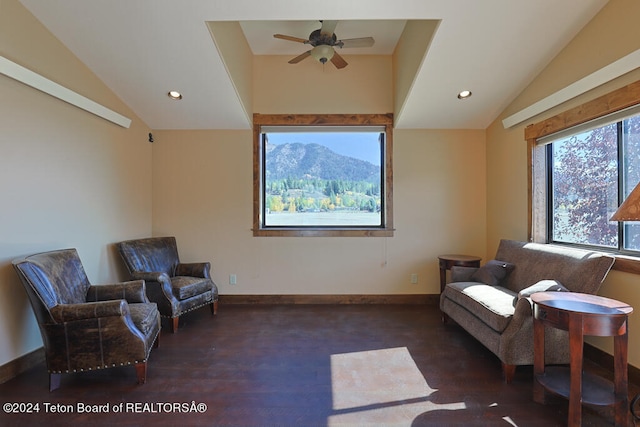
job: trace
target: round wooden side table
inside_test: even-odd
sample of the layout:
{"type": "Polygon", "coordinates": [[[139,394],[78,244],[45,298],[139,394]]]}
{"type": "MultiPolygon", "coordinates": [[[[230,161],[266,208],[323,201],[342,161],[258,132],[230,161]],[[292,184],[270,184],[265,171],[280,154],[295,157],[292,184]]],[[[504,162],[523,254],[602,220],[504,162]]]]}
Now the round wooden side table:
{"type": "Polygon", "coordinates": [[[440,278],[440,292],[442,293],[446,284],[446,270],[450,270],[452,266],[474,267],[478,268],[480,265],[481,258],[476,256],[453,254],[447,254],[438,256],[439,260],[440,278]]]}
{"type": "Polygon", "coordinates": [[[627,365],[628,333],[627,328],[628,316],[634,309],[626,303],[595,295],[570,292],[541,292],[531,295],[534,306],[534,380],[533,399],[539,403],[544,403],[546,390],[569,399],[568,426],[581,426],[581,404],[614,406],[615,426],[627,426],[629,421],[628,404],[628,380],[627,365]],[[584,336],[614,337],[614,379],[613,384],[602,378],[583,371],[583,348],[584,336]],[[569,332],[570,360],[570,367],[554,366],[545,367],[545,326],[565,330],[569,332]]]}

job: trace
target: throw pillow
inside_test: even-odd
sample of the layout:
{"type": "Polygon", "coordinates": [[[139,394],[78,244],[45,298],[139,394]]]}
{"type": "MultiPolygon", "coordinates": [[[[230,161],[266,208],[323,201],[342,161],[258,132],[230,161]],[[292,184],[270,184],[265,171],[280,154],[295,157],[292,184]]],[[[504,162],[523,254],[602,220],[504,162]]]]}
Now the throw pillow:
{"type": "Polygon", "coordinates": [[[491,260],[481,267],[471,276],[470,280],[477,282],[484,283],[488,285],[495,286],[499,285],[502,280],[515,268],[515,265],[499,260],[491,260]]]}
{"type": "Polygon", "coordinates": [[[514,306],[516,305],[519,299],[526,298],[530,297],[533,293],[540,292],[556,291],[561,292],[568,292],[570,291],[559,282],[555,280],[541,280],[535,284],[521,290],[518,294],[514,299],[514,306]]]}

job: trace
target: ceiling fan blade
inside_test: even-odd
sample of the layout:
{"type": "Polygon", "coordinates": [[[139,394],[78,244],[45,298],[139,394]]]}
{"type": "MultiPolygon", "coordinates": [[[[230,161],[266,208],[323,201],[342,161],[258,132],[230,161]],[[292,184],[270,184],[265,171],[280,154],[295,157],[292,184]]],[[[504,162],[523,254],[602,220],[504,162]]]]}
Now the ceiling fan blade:
{"type": "Polygon", "coordinates": [[[334,44],[336,47],[345,48],[353,48],[372,47],[376,41],[371,37],[366,37],[362,38],[356,38],[340,40],[334,44]]]}
{"type": "Polygon", "coordinates": [[[324,20],[320,22],[322,22],[322,26],[320,30],[320,34],[325,35],[332,36],[338,23],[338,21],[334,21],[324,20]]]}
{"type": "Polygon", "coordinates": [[[336,52],[335,52],[331,59],[331,61],[336,68],[341,69],[347,66],[349,64],[336,52]]]}
{"type": "Polygon", "coordinates": [[[287,62],[290,64],[296,64],[301,61],[310,56],[310,52],[312,52],[309,50],[294,58],[287,62]]]}
{"type": "Polygon", "coordinates": [[[275,38],[292,41],[302,43],[308,44],[309,40],[287,35],[277,34],[273,34],[274,38],[275,38]]]}

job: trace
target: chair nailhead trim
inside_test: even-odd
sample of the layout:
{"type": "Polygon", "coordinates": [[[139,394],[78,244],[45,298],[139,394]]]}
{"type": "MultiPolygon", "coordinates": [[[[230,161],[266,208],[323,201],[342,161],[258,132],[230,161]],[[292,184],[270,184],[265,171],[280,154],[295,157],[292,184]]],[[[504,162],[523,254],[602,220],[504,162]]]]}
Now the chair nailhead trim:
{"type": "Polygon", "coordinates": [[[172,318],[181,316],[181,315],[200,308],[208,304],[210,304],[219,300],[217,299],[212,299],[214,300],[207,301],[200,305],[196,306],[184,311],[180,312],[178,315],[174,316],[161,315],[161,317],[166,318],[172,318]]]}
{"type": "MultiPolygon", "coordinates": [[[[83,372],[88,371],[104,369],[108,369],[113,367],[117,367],[118,365],[117,363],[113,363],[111,366],[107,365],[102,366],[98,366],[94,368],[82,368],[70,370],[48,370],[48,373],[52,374],[73,373],[83,372]]],[[[141,361],[133,361],[121,362],[119,366],[122,366],[147,362],[148,359],[144,359],[141,361]]]]}

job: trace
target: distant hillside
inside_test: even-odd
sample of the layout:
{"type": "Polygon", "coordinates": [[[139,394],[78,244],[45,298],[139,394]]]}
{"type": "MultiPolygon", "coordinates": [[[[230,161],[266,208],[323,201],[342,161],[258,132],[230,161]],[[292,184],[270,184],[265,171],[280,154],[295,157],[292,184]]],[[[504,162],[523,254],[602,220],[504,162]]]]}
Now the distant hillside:
{"type": "Polygon", "coordinates": [[[326,147],[319,144],[288,143],[286,144],[267,144],[266,169],[267,179],[275,180],[288,178],[303,179],[314,179],[312,178],[352,181],[365,181],[374,182],[379,181],[380,167],[369,162],[351,157],[338,154],[326,147]]]}

